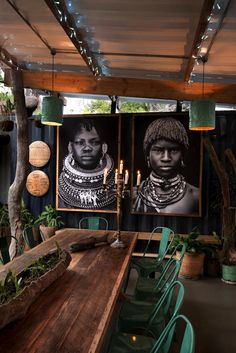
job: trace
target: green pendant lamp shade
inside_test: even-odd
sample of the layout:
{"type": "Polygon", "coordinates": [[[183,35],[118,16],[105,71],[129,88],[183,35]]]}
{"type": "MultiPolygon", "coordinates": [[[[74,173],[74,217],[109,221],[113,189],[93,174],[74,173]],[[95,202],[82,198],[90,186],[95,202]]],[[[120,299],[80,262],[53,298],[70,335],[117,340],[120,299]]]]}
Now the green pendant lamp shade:
{"type": "Polygon", "coordinates": [[[197,130],[201,131],[210,130],[214,130],[215,128],[215,103],[214,101],[206,100],[198,100],[191,102],[189,116],[190,116],[189,127],[190,130],[197,130]]]}
{"type": "Polygon", "coordinates": [[[44,97],[42,103],[42,116],[41,120],[42,124],[46,125],[55,126],[60,126],[62,125],[63,117],[63,100],[55,96],[47,96],[49,97],[44,97]]]}

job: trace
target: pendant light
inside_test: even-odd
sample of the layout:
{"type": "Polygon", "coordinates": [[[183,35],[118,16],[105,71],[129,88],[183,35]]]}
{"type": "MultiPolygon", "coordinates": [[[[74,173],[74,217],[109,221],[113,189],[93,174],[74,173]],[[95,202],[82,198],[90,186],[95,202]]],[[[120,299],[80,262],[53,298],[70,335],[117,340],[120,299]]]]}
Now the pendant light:
{"type": "MultiPolygon", "coordinates": [[[[53,96],[48,96],[43,98],[42,105],[42,116],[41,120],[42,124],[46,125],[55,126],[60,126],[62,125],[63,113],[63,101],[57,96],[55,96],[51,95],[53,96]]],[[[52,59],[52,93],[54,90],[54,73],[55,75],[54,68],[54,58],[56,54],[56,52],[53,48],[51,51],[52,59]]]]}
{"type": "Polygon", "coordinates": [[[190,109],[189,114],[190,118],[189,123],[189,129],[192,130],[200,131],[213,130],[215,129],[215,102],[210,100],[205,100],[204,97],[204,91],[205,69],[205,63],[207,62],[207,58],[202,56],[201,60],[203,65],[202,89],[202,99],[200,100],[192,101],[190,104],[190,109]]]}

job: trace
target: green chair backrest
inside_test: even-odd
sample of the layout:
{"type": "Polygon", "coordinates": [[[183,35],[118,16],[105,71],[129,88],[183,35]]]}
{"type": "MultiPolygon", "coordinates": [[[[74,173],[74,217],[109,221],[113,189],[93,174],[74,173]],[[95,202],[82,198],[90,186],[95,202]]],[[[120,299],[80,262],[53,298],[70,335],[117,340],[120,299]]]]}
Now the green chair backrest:
{"type": "Polygon", "coordinates": [[[107,230],[108,228],[108,222],[105,218],[101,217],[83,217],[79,222],[79,228],[82,229],[89,229],[96,230],[103,229],[107,230]]]}
{"type": "Polygon", "coordinates": [[[33,232],[32,227],[27,227],[29,228],[25,228],[23,232],[23,236],[24,240],[29,247],[32,248],[36,246],[37,245],[33,235],[33,232]]]}
{"type": "Polygon", "coordinates": [[[178,281],[174,281],[164,292],[160,299],[157,303],[150,316],[145,332],[148,334],[153,322],[154,322],[155,318],[162,317],[166,318],[165,322],[169,322],[167,320],[171,308],[171,318],[169,315],[169,320],[178,314],[181,308],[183,302],[184,296],[184,287],[182,283],[178,281]]]}
{"type": "Polygon", "coordinates": [[[193,328],[191,323],[188,319],[188,318],[183,315],[178,315],[174,317],[173,317],[165,328],[155,344],[154,345],[150,352],[151,353],[169,353],[172,345],[174,334],[176,328],[176,324],[180,322],[181,321],[185,324],[183,337],[182,340],[181,344],[180,349],[177,353],[194,353],[195,349],[195,336],[193,328]]]}
{"type": "Polygon", "coordinates": [[[155,286],[153,287],[152,292],[154,295],[156,292],[156,291],[160,292],[164,290],[168,287],[175,281],[178,276],[181,264],[180,261],[173,259],[169,260],[161,273],[155,286]]]}
{"type": "Polygon", "coordinates": [[[174,249],[171,255],[159,277],[158,282],[154,289],[154,293],[157,288],[162,290],[166,286],[171,284],[175,281],[179,274],[180,269],[186,249],[186,244],[178,244],[174,249]],[[174,259],[175,253],[176,255],[176,250],[179,250],[181,254],[179,259],[174,259]]]}
{"type": "Polygon", "coordinates": [[[146,246],[144,252],[143,257],[146,254],[149,248],[151,240],[152,240],[153,236],[154,233],[161,232],[161,239],[159,245],[159,246],[157,249],[158,255],[159,253],[159,258],[163,258],[165,256],[168,245],[170,240],[170,235],[174,236],[174,232],[169,228],[165,227],[155,227],[152,231],[146,246]]]}

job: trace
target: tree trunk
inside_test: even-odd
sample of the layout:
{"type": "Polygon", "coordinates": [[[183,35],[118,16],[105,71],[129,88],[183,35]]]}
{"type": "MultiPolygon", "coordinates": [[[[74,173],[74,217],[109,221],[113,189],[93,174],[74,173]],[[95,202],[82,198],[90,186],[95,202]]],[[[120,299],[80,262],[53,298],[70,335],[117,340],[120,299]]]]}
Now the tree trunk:
{"type": "Polygon", "coordinates": [[[214,148],[210,141],[204,137],[203,141],[204,145],[208,152],[212,163],[220,182],[222,195],[223,199],[222,224],[223,242],[222,257],[222,261],[225,262],[229,259],[229,253],[231,249],[234,249],[234,232],[235,228],[234,211],[230,206],[230,197],[229,178],[227,173],[218,158],[214,148]]]}
{"type": "Polygon", "coordinates": [[[12,70],[13,86],[13,91],[15,102],[16,119],[17,131],[17,157],[15,177],[12,185],[10,186],[8,196],[8,205],[11,233],[12,236],[16,237],[19,243],[17,248],[16,240],[12,239],[9,250],[11,259],[18,255],[19,255],[22,241],[22,225],[20,217],[20,208],[22,193],[26,183],[29,156],[28,143],[28,125],[27,114],[25,104],[24,89],[23,87],[22,74],[20,70],[12,70]]]}

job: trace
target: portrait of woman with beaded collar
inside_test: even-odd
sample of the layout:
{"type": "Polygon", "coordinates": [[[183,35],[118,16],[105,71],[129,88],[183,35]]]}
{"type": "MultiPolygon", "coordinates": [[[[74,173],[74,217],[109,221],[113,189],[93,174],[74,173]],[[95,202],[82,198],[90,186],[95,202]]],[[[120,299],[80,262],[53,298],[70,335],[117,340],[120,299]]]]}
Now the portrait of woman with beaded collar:
{"type": "Polygon", "coordinates": [[[140,131],[144,131],[144,135],[142,139],[143,143],[144,166],[137,165],[137,159],[140,159],[140,152],[134,149],[134,166],[133,170],[142,169],[142,182],[137,186],[134,185],[132,196],[132,211],[136,213],[157,213],[165,215],[196,216],[200,216],[200,207],[201,149],[201,143],[199,135],[194,132],[187,133],[187,119],[182,116],[182,122],[176,118],[168,116],[155,119],[144,128],[140,126],[140,120],[135,122],[135,135],[138,142],[140,135],[140,131]],[[192,146],[190,151],[190,143],[192,146]]]}
{"type": "Polygon", "coordinates": [[[97,117],[81,117],[65,118],[62,126],[59,130],[59,136],[58,149],[59,147],[58,160],[57,205],[59,209],[102,211],[103,210],[114,212],[116,211],[116,201],[114,179],[114,166],[117,165],[118,155],[118,144],[119,122],[117,117],[112,117],[101,116],[97,117]]]}

